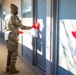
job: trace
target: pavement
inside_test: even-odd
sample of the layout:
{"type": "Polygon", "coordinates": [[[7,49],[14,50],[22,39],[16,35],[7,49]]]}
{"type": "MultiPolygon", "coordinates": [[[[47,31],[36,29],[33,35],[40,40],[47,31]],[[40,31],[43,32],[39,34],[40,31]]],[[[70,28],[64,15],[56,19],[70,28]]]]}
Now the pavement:
{"type": "MultiPolygon", "coordinates": [[[[17,74],[11,74],[14,75],[45,75],[43,74],[40,72],[38,71],[40,70],[38,70],[33,66],[29,64],[18,56],[17,62],[16,65],[17,68],[20,72],[17,74]]],[[[0,39],[0,75],[11,75],[7,73],[6,72],[6,68],[5,70],[6,66],[7,54],[7,50],[5,42],[4,44],[0,39]]]]}

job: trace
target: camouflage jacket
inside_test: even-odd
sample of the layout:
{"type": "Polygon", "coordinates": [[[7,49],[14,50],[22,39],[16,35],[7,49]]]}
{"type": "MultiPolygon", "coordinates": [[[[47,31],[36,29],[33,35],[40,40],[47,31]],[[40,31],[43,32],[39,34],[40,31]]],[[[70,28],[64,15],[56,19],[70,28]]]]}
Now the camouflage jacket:
{"type": "Polygon", "coordinates": [[[13,14],[9,13],[5,18],[5,19],[4,23],[5,21],[4,25],[5,33],[7,33],[8,33],[8,35],[6,34],[5,39],[6,41],[7,39],[6,38],[8,37],[10,31],[11,32],[14,34],[19,34],[19,32],[18,28],[24,29],[27,30],[31,29],[33,26],[27,27],[29,26],[25,26],[20,22],[22,21],[18,18],[19,17],[13,14]]]}

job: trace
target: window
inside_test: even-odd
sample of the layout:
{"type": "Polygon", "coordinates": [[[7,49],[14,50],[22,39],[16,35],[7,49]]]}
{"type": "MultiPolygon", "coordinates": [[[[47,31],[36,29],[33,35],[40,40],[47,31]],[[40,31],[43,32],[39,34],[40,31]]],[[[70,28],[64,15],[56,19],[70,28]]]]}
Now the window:
{"type": "Polygon", "coordinates": [[[22,16],[23,18],[27,18],[32,17],[32,0],[22,0],[22,16]]]}

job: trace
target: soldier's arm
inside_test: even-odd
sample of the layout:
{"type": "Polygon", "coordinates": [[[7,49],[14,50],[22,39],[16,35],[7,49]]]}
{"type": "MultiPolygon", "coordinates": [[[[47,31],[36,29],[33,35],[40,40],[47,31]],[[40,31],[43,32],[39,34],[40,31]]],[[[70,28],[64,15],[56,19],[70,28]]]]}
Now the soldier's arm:
{"type": "Polygon", "coordinates": [[[23,29],[28,30],[33,28],[33,26],[29,26],[28,28],[28,26],[24,26],[21,22],[21,21],[17,16],[13,15],[11,18],[12,23],[17,27],[23,29]]]}

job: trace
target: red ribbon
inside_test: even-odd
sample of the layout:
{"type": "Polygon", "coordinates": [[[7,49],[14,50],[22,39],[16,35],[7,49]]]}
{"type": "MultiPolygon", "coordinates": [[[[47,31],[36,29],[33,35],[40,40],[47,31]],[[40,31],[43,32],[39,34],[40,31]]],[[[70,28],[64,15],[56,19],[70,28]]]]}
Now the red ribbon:
{"type": "Polygon", "coordinates": [[[40,23],[35,23],[33,26],[34,29],[40,29],[40,23]]]}

